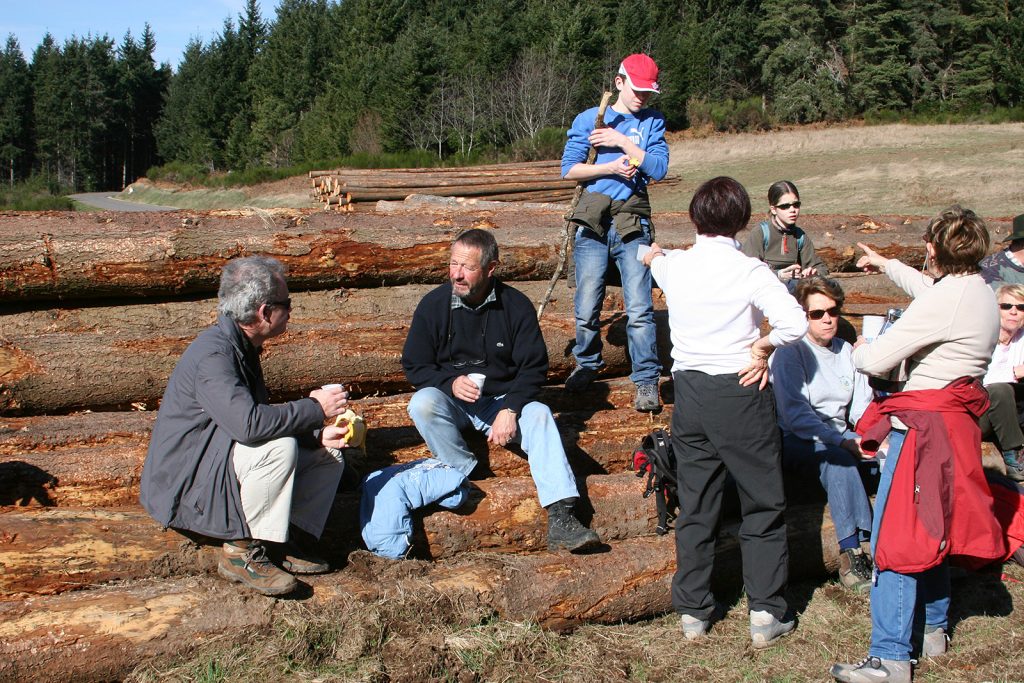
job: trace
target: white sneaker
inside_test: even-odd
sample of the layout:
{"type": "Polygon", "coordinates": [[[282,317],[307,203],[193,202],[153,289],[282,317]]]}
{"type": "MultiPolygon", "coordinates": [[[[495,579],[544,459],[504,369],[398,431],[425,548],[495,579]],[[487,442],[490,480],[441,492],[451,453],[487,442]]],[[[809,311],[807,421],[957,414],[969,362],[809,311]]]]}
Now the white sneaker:
{"type": "Polygon", "coordinates": [[[683,634],[686,640],[697,640],[705,637],[710,626],[710,620],[702,620],[688,614],[682,614],[680,617],[681,625],[683,634]]]}
{"type": "Polygon", "coordinates": [[[753,647],[758,649],[766,647],[780,638],[785,636],[792,632],[795,627],[795,620],[791,618],[787,621],[781,621],[765,610],[750,611],[750,630],[753,647]]]}

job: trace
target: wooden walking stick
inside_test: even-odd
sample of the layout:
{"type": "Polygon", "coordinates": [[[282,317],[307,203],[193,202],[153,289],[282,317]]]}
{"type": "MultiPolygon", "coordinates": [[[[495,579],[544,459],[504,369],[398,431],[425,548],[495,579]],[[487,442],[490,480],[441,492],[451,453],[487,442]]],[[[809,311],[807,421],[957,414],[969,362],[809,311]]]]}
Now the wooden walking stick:
{"type": "MultiPolygon", "coordinates": [[[[578,182],[568,209],[564,215],[564,233],[561,252],[554,272],[544,296],[538,307],[537,318],[541,319],[544,309],[549,302],[554,289],[566,265],[574,225],[570,219],[576,208],[584,190],[582,182],[578,182]]],[[[594,128],[604,128],[604,116],[613,93],[605,91],[603,95],[596,116],[594,128]]],[[[588,152],[585,164],[594,164],[597,154],[597,148],[592,146],[588,152]]]]}

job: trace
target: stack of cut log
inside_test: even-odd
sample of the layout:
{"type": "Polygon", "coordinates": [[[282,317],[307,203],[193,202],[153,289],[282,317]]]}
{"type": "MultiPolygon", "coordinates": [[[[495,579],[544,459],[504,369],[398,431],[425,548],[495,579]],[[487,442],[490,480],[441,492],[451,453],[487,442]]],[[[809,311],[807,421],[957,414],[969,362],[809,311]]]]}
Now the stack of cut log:
{"type": "MultiPolygon", "coordinates": [[[[0,583],[0,680],[118,680],[139,663],[178,655],[213,637],[230,644],[275,621],[274,600],[253,596],[212,576],[217,551],[159,528],[138,505],[138,482],[158,399],[182,350],[215,319],[218,270],[230,258],[260,252],[287,263],[294,308],[288,334],[267,344],[262,360],[275,400],[297,397],[326,381],[344,381],[358,398],[353,404],[371,427],[364,455],[350,453],[350,469],[362,472],[428,455],[405,411],[410,395],[398,361],[411,314],[422,295],[446,277],[447,250],[454,233],[473,225],[489,225],[501,244],[502,276],[538,301],[557,262],[561,233],[560,214],[522,212],[480,215],[267,214],[17,214],[0,218],[0,583]]],[[[585,495],[585,518],[608,544],[607,552],[583,556],[545,552],[545,519],[523,457],[475,438],[470,442],[482,462],[474,476],[480,493],[463,512],[430,511],[418,516],[415,556],[432,560],[412,571],[358,551],[357,493],[339,493],[323,543],[341,571],[309,580],[310,608],[365,604],[388,596],[436,595],[457,604],[473,604],[510,619],[535,621],[550,626],[641,618],[670,610],[669,583],[674,567],[673,538],[654,535],[655,505],[640,495],[642,484],[627,468],[632,448],[653,425],[670,423],[671,387],[661,387],[666,410],[652,419],[633,412],[621,296],[610,292],[602,328],[607,370],[592,392],[568,398],[557,385],[571,369],[572,296],[561,288],[541,321],[551,361],[550,385],[541,394],[555,412],[564,445],[585,495]]],[[[855,241],[868,241],[884,253],[918,264],[923,257],[919,221],[907,225],[893,217],[870,219],[811,216],[804,222],[831,268],[850,265],[855,241]]],[[[793,577],[824,576],[837,562],[832,525],[821,499],[796,498],[788,515],[793,577]]],[[[907,300],[879,276],[844,276],[854,327],[861,313],[876,313],[907,300]]],[[[735,525],[726,523],[719,541],[716,580],[736,583],[739,567],[735,525]]],[[[666,246],[692,245],[694,231],[685,214],[659,215],[659,235],[666,246]]],[[[656,296],[659,349],[666,369],[670,363],[664,302],[656,296]]]]}
{"type": "MultiPolygon", "coordinates": [[[[346,169],[311,171],[309,175],[313,184],[312,197],[323,203],[325,209],[346,212],[353,212],[355,203],[385,200],[403,200],[412,195],[424,195],[520,202],[564,202],[570,200],[577,183],[561,179],[560,161],[538,161],[467,167],[389,169],[346,169]]],[[[662,183],[678,183],[678,177],[665,178],[662,183]]]]}

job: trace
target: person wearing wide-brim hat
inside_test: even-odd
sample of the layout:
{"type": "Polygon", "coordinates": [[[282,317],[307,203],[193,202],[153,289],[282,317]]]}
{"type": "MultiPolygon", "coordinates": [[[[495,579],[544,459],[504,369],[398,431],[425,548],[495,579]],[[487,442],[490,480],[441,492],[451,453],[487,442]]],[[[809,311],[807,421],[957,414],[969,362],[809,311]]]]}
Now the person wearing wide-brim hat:
{"type": "Polygon", "coordinates": [[[1013,218],[1011,234],[1002,241],[1009,243],[1005,249],[984,258],[979,264],[981,268],[980,274],[994,290],[1003,284],[1024,284],[1024,213],[1013,218]]]}

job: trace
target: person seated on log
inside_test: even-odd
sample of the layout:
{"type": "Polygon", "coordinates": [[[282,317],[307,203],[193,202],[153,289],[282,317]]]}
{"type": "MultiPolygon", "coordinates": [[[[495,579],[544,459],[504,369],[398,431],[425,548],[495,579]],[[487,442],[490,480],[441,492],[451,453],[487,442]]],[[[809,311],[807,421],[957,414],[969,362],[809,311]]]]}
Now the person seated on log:
{"type": "Polygon", "coordinates": [[[828,275],[828,268],[816,252],[810,236],[795,223],[800,215],[801,203],[798,190],[792,181],[782,180],[771,185],[768,191],[769,211],[769,220],[760,222],[757,228],[751,230],[742,247],[743,254],[765,261],[792,293],[800,278],[828,275]]]}
{"type": "Polygon", "coordinates": [[[983,381],[988,392],[991,404],[979,422],[983,440],[992,441],[1000,449],[1008,477],[1016,482],[1024,482],[1024,467],[1021,463],[1021,451],[1024,446],[1024,432],[1021,427],[1021,408],[1024,403],[1024,384],[1020,383],[1024,375],[1024,298],[1024,284],[1004,284],[995,291],[999,307],[1000,327],[998,341],[993,352],[992,360],[983,381]]]}
{"type": "Polygon", "coordinates": [[[190,343],[172,373],[159,408],[141,478],[140,501],[148,512],[166,527],[224,540],[217,573],[266,595],[285,595],[299,586],[292,574],[325,573],[329,568],[326,562],[310,554],[309,544],[321,534],[337,490],[344,464],[340,449],[348,427],[323,426],[325,420],[345,413],[348,394],[341,387],[313,390],[307,398],[271,405],[259,358],[264,342],[285,333],[292,308],[283,265],[275,259],[257,256],[229,261],[223,268],[218,295],[218,321],[190,343]]]}
{"type": "Polygon", "coordinates": [[[476,228],[460,234],[450,247],[449,282],[430,291],[416,307],[401,358],[406,377],[416,390],[407,410],[433,456],[468,476],[478,462],[459,431],[471,428],[486,434],[489,443],[499,445],[518,444],[526,454],[541,504],[548,511],[548,549],[586,550],[601,544],[597,533],[583,526],[573,513],[579,492],[550,409],[535,399],[547,376],[548,354],[532,304],[525,295],[494,277],[498,262],[498,246],[492,233],[476,228]]]}
{"type": "Polygon", "coordinates": [[[573,247],[576,291],[574,301],[576,341],[573,351],[576,366],[564,384],[566,391],[583,392],[603,367],[600,319],[609,271],[614,266],[620,274],[627,321],[626,333],[632,368],[630,378],[636,387],[634,408],[644,413],[660,410],[659,381],[662,367],[658,356],[650,271],[637,261],[638,248],[650,246],[654,232],[647,184],[666,177],[670,153],[664,137],[665,117],[646,103],[659,92],[657,63],[646,54],[631,54],[622,61],[614,80],[619,96],[604,114],[603,126],[594,128],[599,108],[590,108],[577,116],[568,132],[562,159],[562,178],[579,182],[586,188],[570,219],[577,226],[573,247]],[[592,148],[598,151],[594,164],[585,163],[592,148]]]}
{"type": "Polygon", "coordinates": [[[752,647],[763,648],[796,628],[785,597],[788,574],[788,547],[779,434],[774,398],[768,390],[768,358],[775,348],[797,343],[807,331],[806,315],[766,265],[741,253],[735,235],[747,226],[752,210],[746,188],[730,177],[716,177],[700,185],[688,206],[698,236],[692,249],[662,251],[655,243],[644,257],[667,300],[672,347],[675,406],[670,437],[676,458],[680,512],[676,521],[677,570],[672,583],[673,606],[680,615],[683,636],[690,641],[705,637],[711,623],[722,616],[711,589],[716,540],[727,473],[736,481],[742,514],[739,536],[743,564],[743,580],[748,599],[752,647]],[[762,338],[759,327],[766,316],[774,329],[762,338]]]}
{"type": "Polygon", "coordinates": [[[808,330],[802,342],[776,350],[769,363],[782,437],[782,463],[785,470],[802,473],[815,472],[825,490],[840,550],[839,574],[842,585],[856,592],[868,591],[871,583],[872,565],[869,555],[861,550],[861,541],[866,540],[871,531],[872,511],[858,468],[861,459],[860,438],[852,429],[874,396],[866,377],[855,370],[852,358],[852,346],[838,337],[839,315],[846,295],[836,281],[815,276],[798,282],[794,295],[807,314],[808,330]]]}
{"type": "Polygon", "coordinates": [[[981,274],[985,281],[994,289],[1003,284],[1024,284],[1024,213],[1013,218],[1011,233],[1002,241],[1010,243],[1006,248],[995,253],[987,256],[980,261],[981,274]]]}

